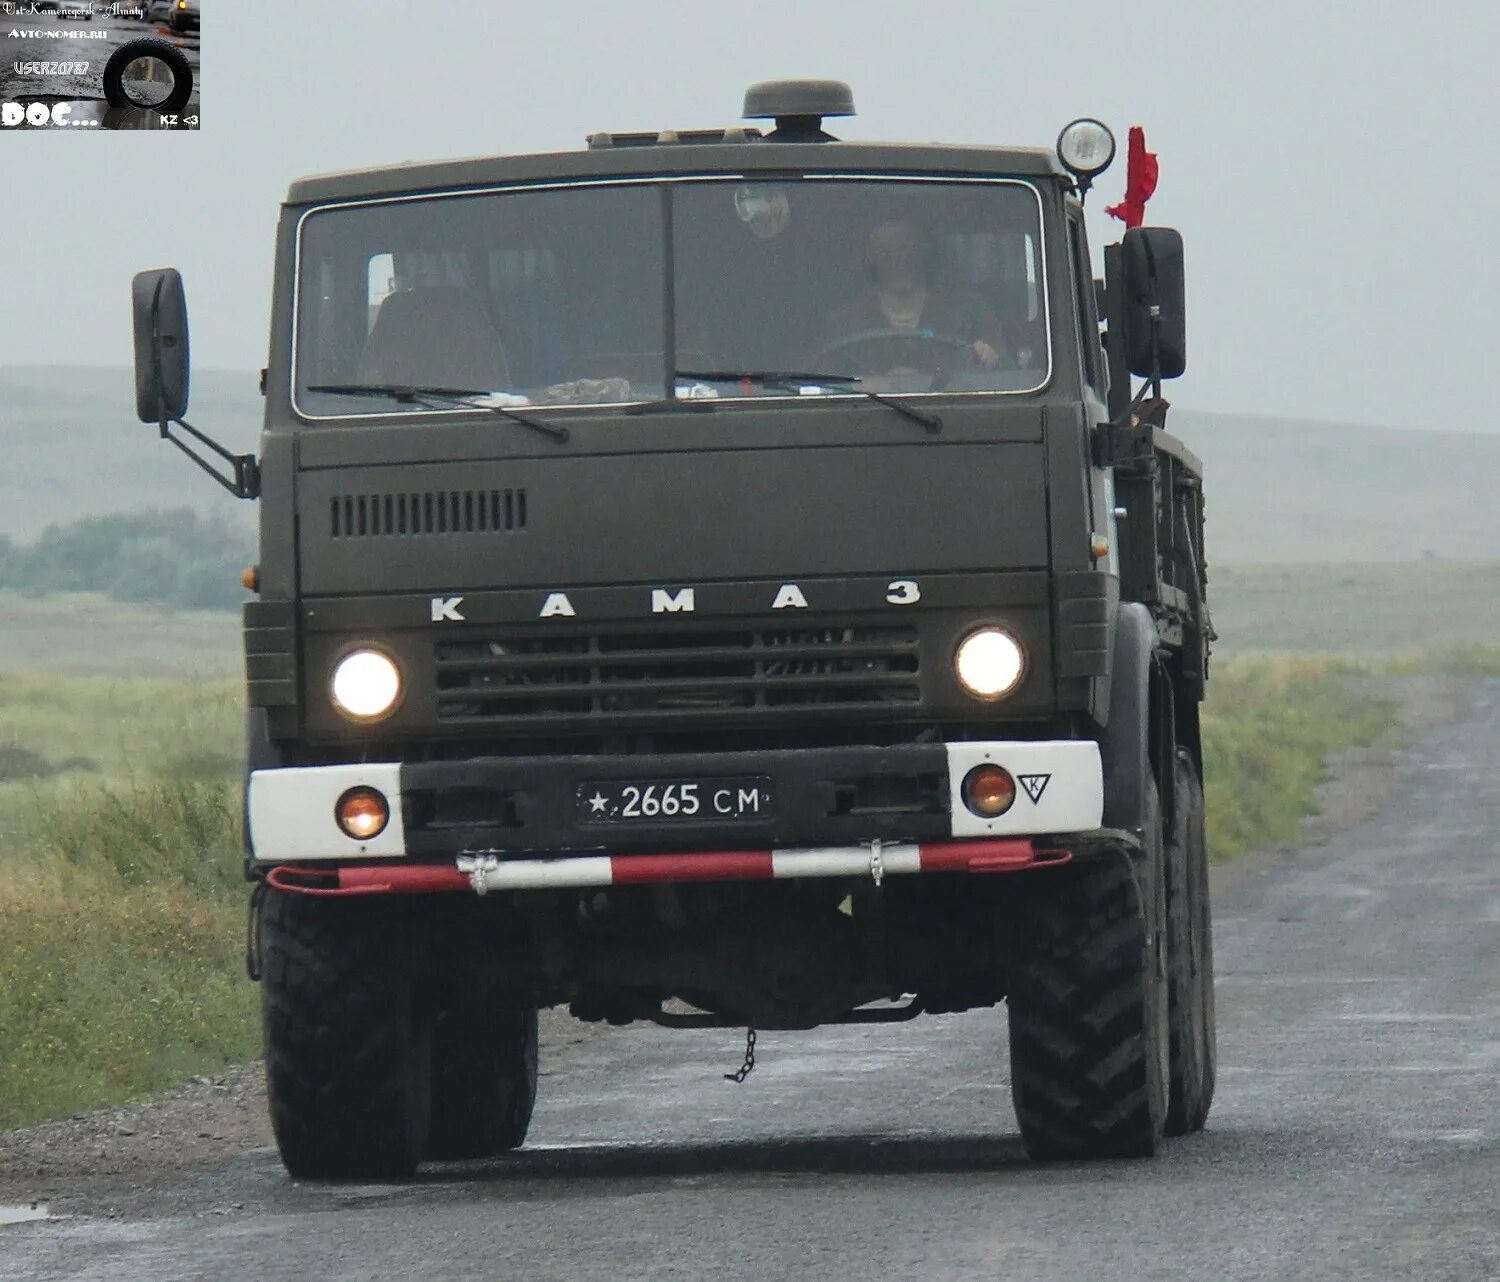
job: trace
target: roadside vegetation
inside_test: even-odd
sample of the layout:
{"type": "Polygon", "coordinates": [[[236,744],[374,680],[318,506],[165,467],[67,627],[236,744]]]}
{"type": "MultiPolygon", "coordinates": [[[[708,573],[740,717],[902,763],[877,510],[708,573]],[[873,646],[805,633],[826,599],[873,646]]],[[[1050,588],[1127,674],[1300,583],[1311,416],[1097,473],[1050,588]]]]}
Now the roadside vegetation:
{"type": "MultiPolygon", "coordinates": [[[[243,977],[246,886],[241,878],[238,781],[242,699],[235,619],[229,612],[167,612],[91,596],[37,598],[0,595],[0,1129],[123,1100],[254,1058],[260,1050],[256,991],[243,977]]],[[[1457,637],[1415,635],[1353,655],[1254,653],[1220,617],[1224,641],[1215,662],[1204,726],[1210,849],[1219,858],[1295,836],[1299,820],[1313,811],[1329,754],[1371,743],[1394,726],[1395,705],[1370,693],[1369,675],[1429,672],[1500,676],[1500,650],[1457,637]]],[[[1278,589],[1262,603],[1262,612],[1292,608],[1278,589]]],[[[1304,610],[1317,611],[1319,591],[1301,590],[1304,610]]]]}
{"type": "Polygon", "coordinates": [[[1372,697],[1350,678],[1358,671],[1353,664],[1322,658],[1277,659],[1247,658],[1215,664],[1202,720],[1208,849],[1212,858],[1220,861],[1249,849],[1294,838],[1301,820],[1316,811],[1316,788],[1327,779],[1330,754],[1370,745],[1396,725],[1397,705],[1390,699],[1372,697]]]}
{"type": "Polygon", "coordinates": [[[240,571],[254,558],[250,530],[220,517],[204,517],[186,508],[84,517],[67,524],[47,526],[30,544],[20,545],[0,535],[0,589],[27,594],[97,592],[120,601],[161,604],[190,609],[225,609],[237,606],[245,598],[239,583],[240,571]]]}
{"type": "Polygon", "coordinates": [[[128,680],[0,676],[0,1128],[53,1117],[135,1096],[257,1055],[255,992],[243,979],[244,886],[239,867],[238,732],[241,694],[237,683],[196,683],[163,677],[128,680]]]}

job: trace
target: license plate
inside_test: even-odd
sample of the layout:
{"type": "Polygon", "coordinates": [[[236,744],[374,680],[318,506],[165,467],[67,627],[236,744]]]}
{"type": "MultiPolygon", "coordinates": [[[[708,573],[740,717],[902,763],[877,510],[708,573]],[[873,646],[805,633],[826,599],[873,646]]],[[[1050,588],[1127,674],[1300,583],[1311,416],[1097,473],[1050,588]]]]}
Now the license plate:
{"type": "Polygon", "coordinates": [[[772,814],[772,791],[768,777],[587,782],[577,789],[577,814],[582,823],[656,823],[680,821],[704,822],[766,818],[772,814]]]}

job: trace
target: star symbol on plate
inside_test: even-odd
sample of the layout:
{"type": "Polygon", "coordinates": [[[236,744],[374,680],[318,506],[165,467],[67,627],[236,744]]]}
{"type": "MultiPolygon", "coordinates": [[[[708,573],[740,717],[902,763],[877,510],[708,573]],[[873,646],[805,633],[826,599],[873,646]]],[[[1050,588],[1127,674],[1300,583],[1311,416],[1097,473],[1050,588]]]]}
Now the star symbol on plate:
{"type": "Polygon", "coordinates": [[[606,811],[608,803],[608,799],[600,792],[596,792],[593,797],[589,798],[589,803],[592,808],[592,813],[598,814],[606,811]]]}

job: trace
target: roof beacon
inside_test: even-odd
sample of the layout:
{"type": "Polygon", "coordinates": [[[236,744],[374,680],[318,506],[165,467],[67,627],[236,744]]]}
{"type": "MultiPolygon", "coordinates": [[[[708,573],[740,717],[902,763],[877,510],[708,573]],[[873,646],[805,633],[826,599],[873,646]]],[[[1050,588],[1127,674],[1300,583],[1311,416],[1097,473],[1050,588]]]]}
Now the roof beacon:
{"type": "Polygon", "coordinates": [[[821,128],[825,117],[847,117],[855,114],[851,89],[847,83],[834,80],[784,80],[759,82],[747,89],[742,115],[747,119],[775,119],[776,127],[767,139],[774,142],[824,142],[838,140],[821,128]]]}

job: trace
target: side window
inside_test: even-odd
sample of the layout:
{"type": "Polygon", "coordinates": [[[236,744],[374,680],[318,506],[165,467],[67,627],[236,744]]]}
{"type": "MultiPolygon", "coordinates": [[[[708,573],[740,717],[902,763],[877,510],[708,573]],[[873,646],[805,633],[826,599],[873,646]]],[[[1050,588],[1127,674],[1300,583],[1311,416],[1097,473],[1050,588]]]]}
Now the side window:
{"type": "Polygon", "coordinates": [[[1107,382],[1099,334],[1098,305],[1094,291],[1093,276],[1081,219],[1070,214],[1068,221],[1070,244],[1070,256],[1076,288],[1080,348],[1085,379],[1102,397],[1107,394],[1107,382]]]}

